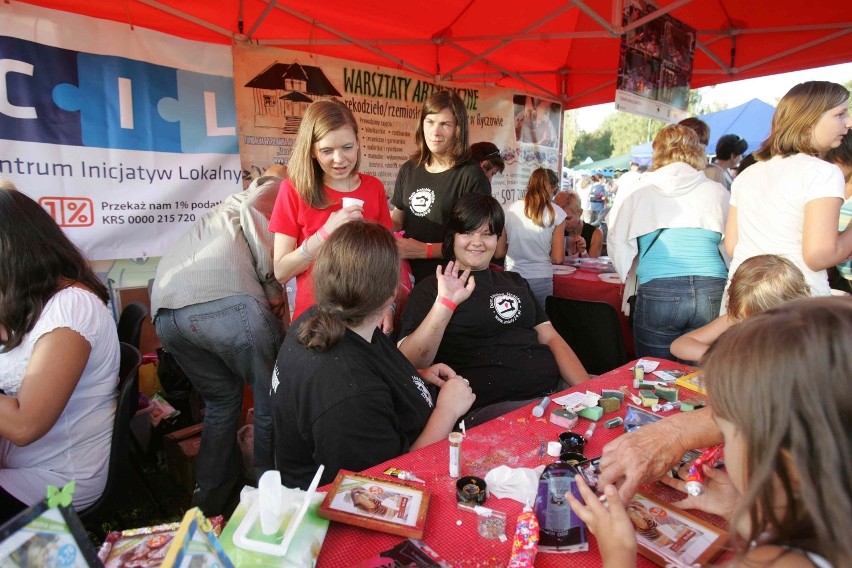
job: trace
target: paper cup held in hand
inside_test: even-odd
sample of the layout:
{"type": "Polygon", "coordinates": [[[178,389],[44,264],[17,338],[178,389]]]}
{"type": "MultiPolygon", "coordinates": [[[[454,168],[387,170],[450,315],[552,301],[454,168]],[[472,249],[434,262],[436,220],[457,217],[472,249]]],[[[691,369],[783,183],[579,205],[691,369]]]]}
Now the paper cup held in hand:
{"type": "Polygon", "coordinates": [[[342,207],[344,208],[355,205],[362,206],[364,205],[364,201],[360,199],[356,198],[348,197],[342,197],[342,207]]]}

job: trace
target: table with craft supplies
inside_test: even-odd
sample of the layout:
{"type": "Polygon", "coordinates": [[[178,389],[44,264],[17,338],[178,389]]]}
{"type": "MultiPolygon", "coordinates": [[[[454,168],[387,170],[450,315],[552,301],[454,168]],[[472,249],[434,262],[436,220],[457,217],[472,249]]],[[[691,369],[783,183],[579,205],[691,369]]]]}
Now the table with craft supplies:
{"type": "Polygon", "coordinates": [[[618,314],[628,355],[634,353],[634,345],[633,334],[627,317],[622,311],[622,298],[624,290],[624,284],[620,282],[617,275],[613,272],[600,273],[581,269],[566,265],[554,265],[553,295],[557,297],[588,301],[604,302],[612,306],[618,314]]]}
{"type": "MultiPolygon", "coordinates": [[[[409,471],[425,481],[425,485],[410,482],[411,487],[426,488],[431,494],[422,541],[455,567],[481,567],[506,566],[510,557],[516,521],[523,508],[521,503],[509,498],[488,497],[483,506],[506,514],[505,541],[483,538],[477,531],[477,514],[457,508],[456,480],[449,475],[449,443],[444,440],[365,470],[364,475],[398,481],[382,474],[389,466],[409,471]]],[[[551,402],[539,419],[532,414],[532,404],[468,430],[461,445],[460,475],[484,478],[489,471],[501,465],[517,468],[532,468],[557,461],[546,453],[547,442],[554,442],[565,429],[550,422],[551,413],[560,406],[551,402]]],[[[320,552],[317,567],[350,566],[393,547],[402,541],[402,537],[332,521],[320,552]]],[[[602,389],[616,389],[626,385],[635,395],[633,367],[634,361],[555,396],[588,391],[600,394],[602,389]]],[[[595,537],[590,535],[588,551],[569,554],[539,553],[535,561],[535,566],[601,566],[595,537]]],[[[603,415],[585,449],[585,458],[599,457],[605,444],[624,433],[623,427],[608,429],[603,424],[614,417],[624,418],[629,403],[626,398],[620,409],[603,415]]],[[[641,488],[642,492],[668,504],[681,499],[684,495],[656,481],[641,488]]],[[[647,358],[660,363],[656,370],[675,370],[692,371],[690,367],[669,361],[647,358]]],[[[706,399],[694,391],[677,387],[681,399],[706,399]]],[[[582,435],[588,428],[591,421],[581,417],[572,431],[582,435]]],[[[718,527],[725,525],[721,518],[695,513],[698,517],[718,527]]],[[[639,556],[638,566],[653,566],[650,560],[639,556]]],[[[667,416],[681,411],[673,410],[656,414],[667,416]]]]}

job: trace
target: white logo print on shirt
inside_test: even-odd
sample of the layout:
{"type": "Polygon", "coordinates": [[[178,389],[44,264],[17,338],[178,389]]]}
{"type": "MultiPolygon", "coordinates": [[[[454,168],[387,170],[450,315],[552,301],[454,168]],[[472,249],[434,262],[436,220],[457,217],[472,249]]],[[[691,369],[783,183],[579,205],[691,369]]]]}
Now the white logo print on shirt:
{"type": "Polygon", "coordinates": [[[520,300],[518,296],[510,293],[499,293],[491,296],[490,301],[490,306],[494,311],[495,317],[499,323],[510,324],[517,320],[521,312],[520,300]]]}
{"type": "Polygon", "coordinates": [[[280,382],[278,373],[278,369],[277,364],[274,368],[272,377],[271,382],[271,389],[273,393],[277,393],[277,387],[279,386],[280,382]]]}
{"type": "Polygon", "coordinates": [[[426,400],[430,408],[434,407],[431,395],[429,392],[427,387],[421,377],[413,375],[411,378],[413,382],[420,392],[422,397],[426,400]]]}
{"type": "Polygon", "coordinates": [[[426,216],[430,211],[435,201],[435,196],[433,191],[428,188],[421,188],[414,191],[409,198],[409,203],[411,211],[417,216],[420,217],[426,216]]]}

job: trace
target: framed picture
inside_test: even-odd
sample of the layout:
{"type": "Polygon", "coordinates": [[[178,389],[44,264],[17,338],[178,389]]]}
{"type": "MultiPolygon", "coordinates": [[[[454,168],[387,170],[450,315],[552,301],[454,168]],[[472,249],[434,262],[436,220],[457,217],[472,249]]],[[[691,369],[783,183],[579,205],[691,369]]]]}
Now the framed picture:
{"type": "Polygon", "coordinates": [[[728,539],[726,532],[684,511],[642,494],[637,494],[627,506],[627,511],[636,532],[640,553],[660,566],[688,567],[707,564],[721,552],[728,539]]]}
{"type": "Polygon", "coordinates": [[[49,507],[46,501],[42,501],[23,511],[8,521],[0,527],[0,566],[61,566],[69,568],[93,568],[102,566],[83,526],[72,507],[49,507]]]}
{"type": "Polygon", "coordinates": [[[332,485],[318,511],[319,516],[331,520],[410,538],[422,539],[430,495],[426,489],[386,480],[374,478],[341,470],[332,485]]]}

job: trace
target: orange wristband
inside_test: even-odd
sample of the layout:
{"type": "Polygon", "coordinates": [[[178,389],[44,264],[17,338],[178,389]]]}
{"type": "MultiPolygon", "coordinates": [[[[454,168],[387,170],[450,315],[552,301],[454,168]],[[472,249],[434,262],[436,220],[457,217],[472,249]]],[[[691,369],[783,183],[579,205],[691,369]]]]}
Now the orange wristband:
{"type": "Polygon", "coordinates": [[[326,231],[324,227],[320,227],[316,234],[319,236],[322,241],[326,241],[329,237],[330,235],[327,230],[326,231]]]}
{"type": "Polygon", "coordinates": [[[459,306],[447,298],[442,296],[437,296],[436,302],[441,304],[445,306],[454,312],[457,308],[459,306]]]}
{"type": "Polygon", "coordinates": [[[432,259],[434,255],[433,247],[433,243],[426,243],[426,259],[432,259]]]}

